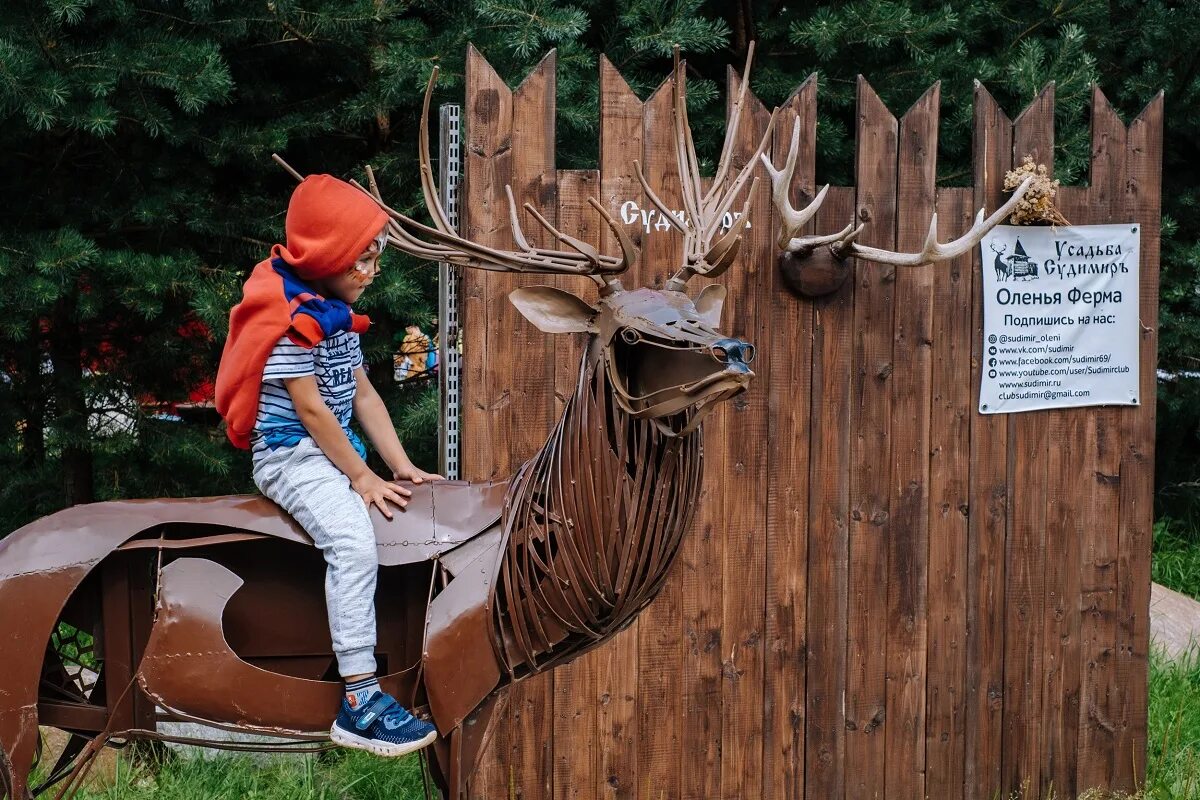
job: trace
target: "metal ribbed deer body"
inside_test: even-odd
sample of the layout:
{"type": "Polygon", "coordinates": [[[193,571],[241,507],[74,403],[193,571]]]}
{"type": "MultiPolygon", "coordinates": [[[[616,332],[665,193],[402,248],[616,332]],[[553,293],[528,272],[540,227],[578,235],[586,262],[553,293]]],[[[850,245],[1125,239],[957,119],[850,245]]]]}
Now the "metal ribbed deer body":
{"type": "MultiPolygon", "coordinates": [[[[601,204],[589,199],[618,242],[619,254],[607,255],[551,225],[534,207],[524,207],[564,249],[530,246],[508,190],[514,250],[486,247],[457,234],[438,202],[428,150],[428,111],[435,75],[426,92],[419,149],[422,184],[432,226],[414,220],[385,206],[372,173],[364,188],[390,216],[388,236],[393,245],[414,256],[470,268],[586,277],[599,289],[595,304],[548,286],[520,288],[509,296],[522,315],[543,332],[588,336],[575,390],[543,447],[508,481],[480,484],[441,482],[415,487],[406,512],[389,521],[373,512],[381,571],[377,601],[381,684],[408,705],[431,716],[441,733],[431,768],[442,793],[457,799],[481,752],[497,699],[508,684],[577,656],[614,635],[650,603],[664,584],[696,507],[702,475],[701,423],[715,406],[748,388],[754,345],[718,331],[725,289],[713,283],[689,297],[686,284],[693,275],[717,277],[736,260],[750,200],[729,229],[720,222],[746,187],[771,134],[774,115],[753,158],[740,171],[730,172],[731,153],[749,82],[743,81],[713,187],[704,192],[687,122],[682,70],[677,60],[673,83],[677,158],[687,219],[663,212],[683,238],[683,260],[662,289],[623,287],[620,277],[639,255],[628,236],[601,204]]],[[[342,691],[331,664],[322,588],[323,561],[304,532],[272,502],[252,496],[101,503],[68,509],[30,524],[0,542],[0,657],[0,786],[10,798],[26,798],[40,722],[72,731],[72,737],[42,788],[58,783],[59,797],[72,794],[100,747],[113,740],[176,739],[221,746],[155,729],[166,718],[282,737],[284,743],[238,743],[239,749],[321,749],[342,691]]],[[[645,192],[660,210],[668,209],[636,166],[645,192]]]]}

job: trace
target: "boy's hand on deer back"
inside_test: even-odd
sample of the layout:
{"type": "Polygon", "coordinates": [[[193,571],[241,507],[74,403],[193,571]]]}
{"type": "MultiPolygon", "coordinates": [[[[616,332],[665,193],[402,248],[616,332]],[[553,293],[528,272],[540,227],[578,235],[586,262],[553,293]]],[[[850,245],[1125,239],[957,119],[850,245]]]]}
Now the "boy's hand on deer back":
{"type": "Polygon", "coordinates": [[[443,476],[434,473],[430,473],[420,469],[410,462],[393,468],[393,479],[397,481],[407,480],[415,484],[421,484],[427,481],[446,480],[443,476]]]}
{"type": "Polygon", "coordinates": [[[408,499],[412,494],[411,490],[394,483],[386,481],[369,469],[357,477],[351,479],[351,487],[362,497],[368,508],[374,504],[388,520],[393,519],[393,514],[387,503],[392,503],[403,510],[407,505],[408,499]]]}

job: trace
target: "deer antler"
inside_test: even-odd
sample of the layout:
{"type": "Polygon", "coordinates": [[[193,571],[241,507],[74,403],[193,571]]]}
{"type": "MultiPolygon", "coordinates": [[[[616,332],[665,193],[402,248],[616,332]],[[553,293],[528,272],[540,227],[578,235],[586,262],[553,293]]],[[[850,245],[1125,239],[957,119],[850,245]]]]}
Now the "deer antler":
{"type": "Polygon", "coordinates": [[[824,187],[807,207],[798,211],[791,206],[789,192],[798,153],[799,131],[797,126],[793,131],[789,153],[783,168],[777,170],[765,155],[761,157],[770,174],[773,186],[773,201],[783,220],[779,241],[780,248],[800,257],[809,256],[818,245],[827,244],[838,259],[850,257],[899,266],[917,266],[954,258],[970,250],[993,228],[1010,215],[1029,188],[1032,178],[1027,178],[1014,192],[1011,198],[985,220],[984,210],[980,210],[971,229],[956,240],[943,244],[937,241],[937,215],[933,213],[928,233],[920,251],[913,253],[899,253],[858,244],[854,241],[864,229],[863,223],[855,227],[852,223],[837,233],[820,236],[800,236],[803,226],[809,222],[823,201],[829,186],[824,187]]]}
{"type": "Polygon", "coordinates": [[[1010,214],[1028,189],[1032,178],[1026,179],[1007,202],[985,220],[984,210],[980,210],[971,229],[957,240],[944,244],[937,241],[937,214],[932,215],[929,231],[921,250],[916,253],[893,252],[858,244],[855,240],[865,227],[861,224],[855,228],[852,223],[837,233],[818,236],[802,236],[802,229],[813,217],[823,202],[829,187],[825,185],[804,209],[798,211],[790,204],[789,193],[797,160],[800,130],[798,126],[793,129],[789,152],[783,168],[777,170],[765,154],[760,156],[771,177],[774,203],[782,218],[778,247],[801,257],[808,256],[818,245],[829,244],[835,256],[840,259],[851,257],[899,266],[916,266],[954,258],[966,252],[979,243],[986,234],[1010,214]]]}
{"type": "Polygon", "coordinates": [[[634,162],[636,175],[651,203],[684,237],[683,265],[666,284],[667,289],[682,290],[690,277],[697,274],[715,277],[725,271],[736,258],[757,182],[755,177],[740,215],[727,232],[718,237],[722,219],[744,187],[771,137],[777,114],[774,110],[756,151],[734,178],[728,181],[734,145],[747,93],[754,46],[751,42],[738,96],[732,109],[716,174],[708,192],[703,191],[698,162],[688,120],[683,70],[678,45],[674,49],[674,72],[672,82],[675,149],[684,207],[685,219],[679,219],[648,183],[638,160],[634,162]]]}
{"type": "Polygon", "coordinates": [[[791,205],[789,194],[798,156],[800,129],[798,123],[793,129],[788,156],[782,169],[776,169],[765,153],[759,156],[771,177],[773,201],[782,218],[778,244],[780,248],[802,256],[810,253],[818,245],[831,243],[850,235],[852,226],[836,234],[821,236],[802,236],[803,228],[815,215],[823,203],[829,188],[828,184],[819,191],[812,201],[801,210],[797,210],[791,205]]]}
{"type": "MultiPolygon", "coordinates": [[[[600,203],[590,196],[587,201],[601,216],[615,235],[621,251],[619,256],[604,255],[588,244],[559,230],[527,202],[523,207],[557,240],[566,245],[570,250],[557,250],[531,246],[520,226],[518,212],[510,186],[505,187],[510,213],[510,221],[517,250],[495,248],[480,244],[458,235],[440,203],[432,168],[428,140],[428,121],[432,92],[438,73],[436,66],[429,79],[424,97],[419,133],[419,164],[424,201],[433,222],[433,227],[421,223],[386,205],[379,194],[373,172],[367,167],[370,191],[354,181],[350,182],[374,199],[389,216],[388,241],[399,249],[422,259],[447,262],[458,266],[508,272],[582,275],[593,279],[604,292],[616,287],[612,280],[625,271],[638,258],[638,250],[624,229],[600,203]]],[[[275,154],[274,159],[299,180],[300,175],[275,154]]]]}
{"type": "Polygon", "coordinates": [[[862,225],[831,245],[837,258],[849,257],[897,266],[918,266],[955,258],[969,251],[981,241],[986,234],[1011,214],[1033,181],[1032,175],[1024,181],[1014,192],[1012,197],[989,217],[984,218],[985,209],[980,209],[971,228],[959,238],[944,244],[937,240],[937,213],[933,214],[928,232],[920,251],[913,253],[903,253],[879,249],[859,244],[854,240],[863,229],[862,225]]]}

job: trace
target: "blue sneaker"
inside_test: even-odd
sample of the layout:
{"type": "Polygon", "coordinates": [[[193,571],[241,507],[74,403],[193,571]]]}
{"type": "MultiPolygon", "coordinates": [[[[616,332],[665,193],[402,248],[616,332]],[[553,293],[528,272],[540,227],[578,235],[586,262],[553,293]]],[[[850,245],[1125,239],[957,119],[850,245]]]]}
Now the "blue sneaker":
{"type": "Polygon", "coordinates": [[[430,723],[417,719],[388,694],[378,691],[361,708],[353,709],[345,698],[330,733],[331,741],[342,746],[365,750],[384,757],[397,757],[422,749],[435,741],[437,737],[436,727],[430,723]]]}

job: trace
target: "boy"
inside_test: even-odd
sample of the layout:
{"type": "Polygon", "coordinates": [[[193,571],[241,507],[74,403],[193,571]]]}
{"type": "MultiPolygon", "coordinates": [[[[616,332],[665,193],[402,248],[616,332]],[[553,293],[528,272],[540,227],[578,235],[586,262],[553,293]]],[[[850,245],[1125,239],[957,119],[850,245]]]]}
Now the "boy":
{"type": "Polygon", "coordinates": [[[370,323],[350,308],[379,272],[378,259],[386,243],[387,216],[374,201],[353,186],[328,175],[310,175],[293,192],[286,218],[286,246],[274,244],[270,258],[257,265],[244,287],[243,300],[231,310],[230,328],[217,376],[217,408],[227,422],[227,434],[236,446],[253,449],[253,479],[264,495],[278,503],[307,531],[327,559],[326,596],[332,642],[340,674],[346,682],[345,698],[330,733],[334,743],[396,757],[433,743],[437,729],[413,716],[380,689],[375,673],[375,591],[378,567],[375,536],[367,509],[372,504],[391,520],[390,502],[403,509],[412,491],[379,477],[365,464],[366,448],[348,425],[353,414],[398,481],[422,482],[441,478],[416,468],[405,453],[382,401],[366,376],[358,336],[370,323]]]}

